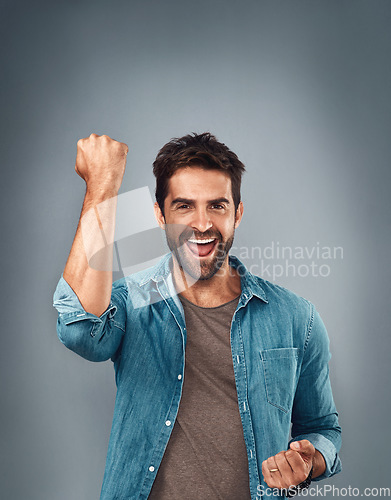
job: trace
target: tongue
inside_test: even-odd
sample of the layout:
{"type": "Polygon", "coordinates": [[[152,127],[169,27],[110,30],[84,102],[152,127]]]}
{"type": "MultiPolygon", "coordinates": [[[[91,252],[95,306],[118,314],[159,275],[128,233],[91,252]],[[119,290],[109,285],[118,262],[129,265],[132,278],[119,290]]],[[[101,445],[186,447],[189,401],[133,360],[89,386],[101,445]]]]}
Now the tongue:
{"type": "Polygon", "coordinates": [[[213,242],[205,244],[199,244],[187,242],[188,246],[189,246],[193,253],[197,254],[200,256],[205,256],[211,252],[215,244],[215,240],[213,242]]]}

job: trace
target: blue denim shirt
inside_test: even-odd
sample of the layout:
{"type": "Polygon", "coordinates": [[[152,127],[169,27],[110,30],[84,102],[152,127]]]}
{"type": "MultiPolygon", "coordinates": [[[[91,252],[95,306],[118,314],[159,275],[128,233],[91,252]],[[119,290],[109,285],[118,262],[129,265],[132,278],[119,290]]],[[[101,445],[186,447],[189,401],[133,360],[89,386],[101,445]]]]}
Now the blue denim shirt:
{"type": "MultiPolygon", "coordinates": [[[[85,311],[70,286],[61,277],[54,295],[54,305],[59,312],[57,326],[58,337],[67,347],[88,360],[103,361],[111,358],[114,363],[117,391],[113,420],[101,496],[101,500],[147,499],[171,434],[180,403],[185,363],[186,329],[183,309],[174,288],[170,266],[171,254],[167,254],[156,266],[113,283],[111,302],[107,310],[99,317],[85,311]]],[[[236,257],[229,256],[229,264],[238,270],[241,277],[241,296],[231,324],[231,346],[238,401],[248,459],[251,500],[267,497],[277,498],[262,480],[262,461],[289,447],[290,440],[307,439],[323,454],[327,469],[317,480],[337,474],[342,468],[338,453],[341,443],[341,431],[330,385],[328,363],[330,356],[327,331],[313,304],[284,288],[251,274],[236,257]]]]}

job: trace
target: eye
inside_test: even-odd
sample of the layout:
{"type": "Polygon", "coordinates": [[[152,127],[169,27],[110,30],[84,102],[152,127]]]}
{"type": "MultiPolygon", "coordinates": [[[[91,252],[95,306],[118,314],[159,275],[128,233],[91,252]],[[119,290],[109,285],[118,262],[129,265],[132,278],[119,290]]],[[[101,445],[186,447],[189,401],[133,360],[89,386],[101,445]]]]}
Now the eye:
{"type": "Polygon", "coordinates": [[[190,208],[190,206],[186,204],[181,204],[183,205],[180,205],[176,208],[179,209],[186,209],[190,208]]]}
{"type": "Polygon", "coordinates": [[[218,210],[220,210],[226,208],[223,205],[219,204],[215,204],[210,207],[217,209],[218,210]]]}

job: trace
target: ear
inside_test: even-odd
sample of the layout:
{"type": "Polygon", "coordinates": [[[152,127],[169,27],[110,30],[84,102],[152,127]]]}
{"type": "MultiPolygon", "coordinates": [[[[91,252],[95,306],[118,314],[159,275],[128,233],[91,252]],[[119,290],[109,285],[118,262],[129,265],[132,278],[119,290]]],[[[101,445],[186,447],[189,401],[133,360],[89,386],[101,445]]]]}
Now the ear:
{"type": "Polygon", "coordinates": [[[161,210],[157,202],[155,202],[154,205],[154,210],[156,219],[161,229],[165,230],[165,219],[161,210]]]}
{"type": "Polygon", "coordinates": [[[235,218],[235,229],[238,227],[241,221],[243,214],[244,209],[242,201],[241,200],[236,211],[235,218]]]}

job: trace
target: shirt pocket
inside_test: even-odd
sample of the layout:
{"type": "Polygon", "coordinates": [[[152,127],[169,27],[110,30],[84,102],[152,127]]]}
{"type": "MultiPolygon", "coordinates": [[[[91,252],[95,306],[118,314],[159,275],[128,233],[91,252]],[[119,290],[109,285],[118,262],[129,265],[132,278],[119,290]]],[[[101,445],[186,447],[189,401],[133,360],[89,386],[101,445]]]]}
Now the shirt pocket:
{"type": "Polygon", "coordinates": [[[291,410],[293,402],[296,383],[296,376],[298,364],[299,348],[275,348],[260,351],[261,362],[263,366],[265,383],[266,394],[268,403],[276,407],[283,412],[287,413],[291,410]]]}

